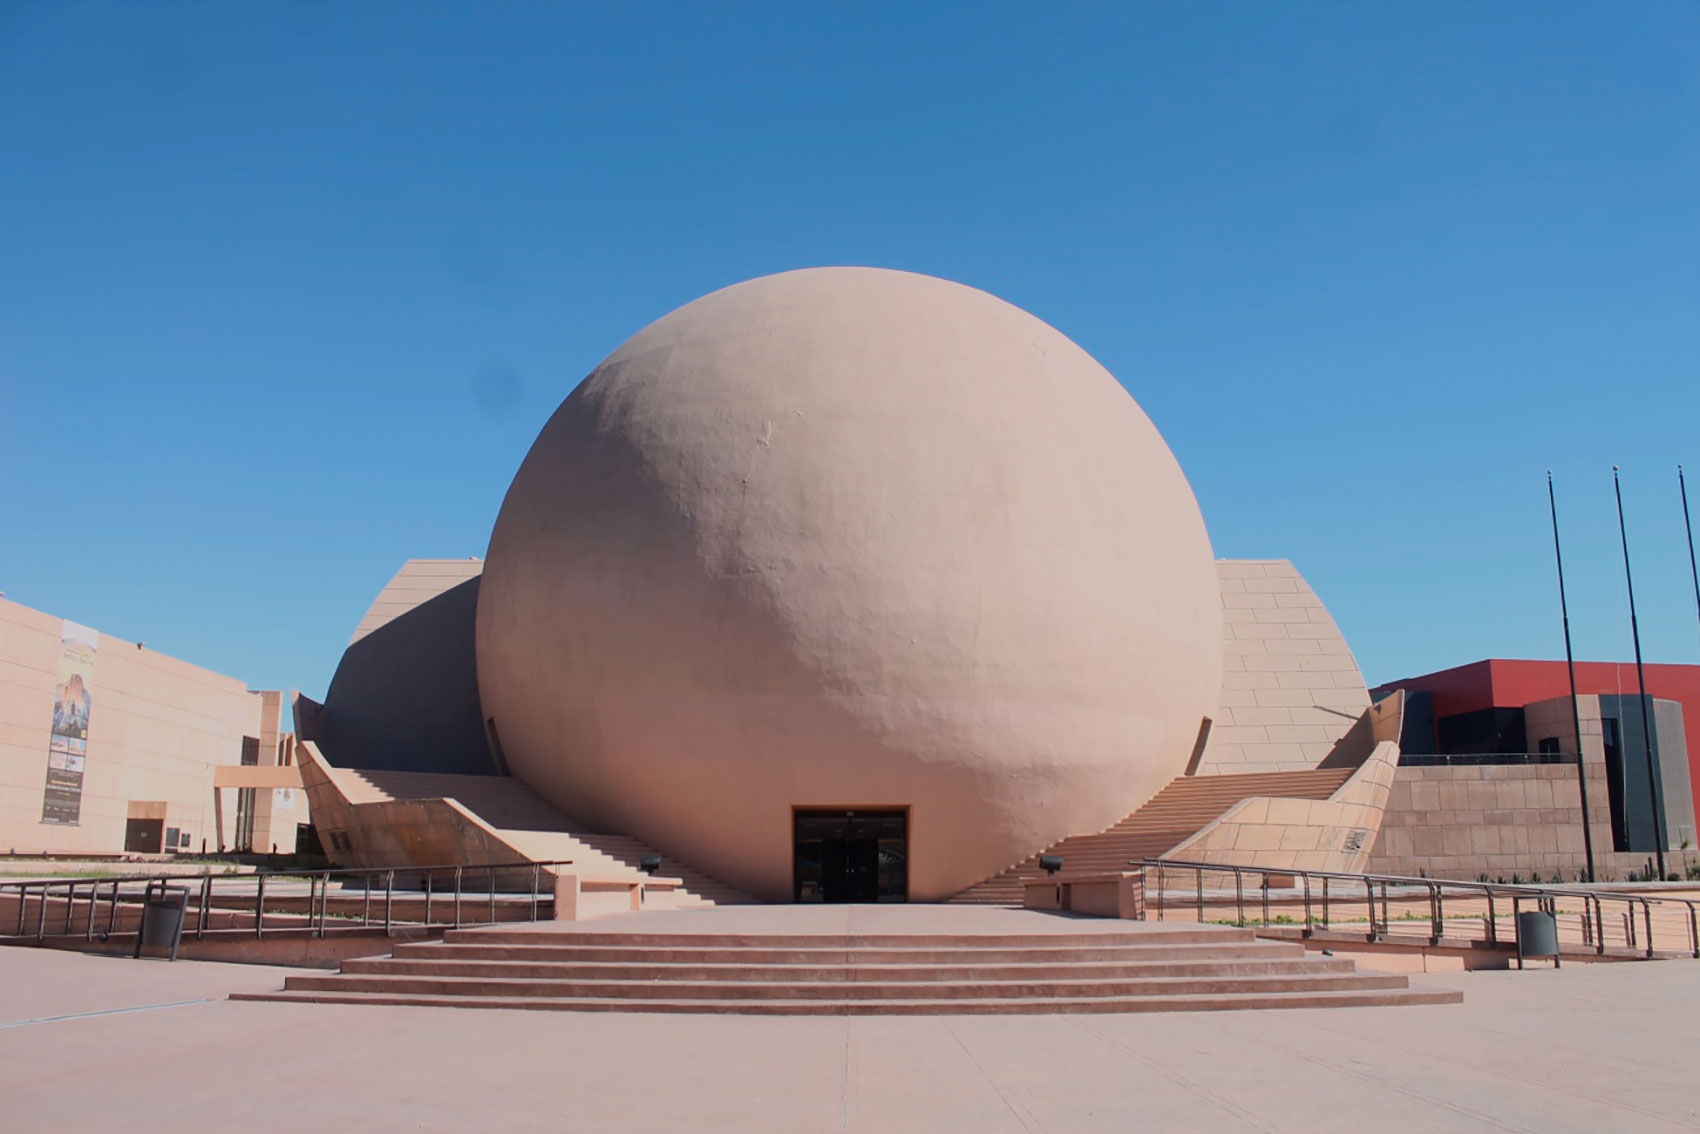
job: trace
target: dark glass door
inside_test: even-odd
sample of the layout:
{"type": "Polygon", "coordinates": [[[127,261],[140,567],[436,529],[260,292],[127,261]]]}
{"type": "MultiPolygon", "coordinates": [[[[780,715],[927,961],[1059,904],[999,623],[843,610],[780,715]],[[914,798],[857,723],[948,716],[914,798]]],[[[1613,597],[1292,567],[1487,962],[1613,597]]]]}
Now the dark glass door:
{"type": "Polygon", "coordinates": [[[794,898],[800,902],[862,903],[906,901],[907,873],[906,851],[907,817],[904,811],[798,810],[794,814],[794,898]]]}

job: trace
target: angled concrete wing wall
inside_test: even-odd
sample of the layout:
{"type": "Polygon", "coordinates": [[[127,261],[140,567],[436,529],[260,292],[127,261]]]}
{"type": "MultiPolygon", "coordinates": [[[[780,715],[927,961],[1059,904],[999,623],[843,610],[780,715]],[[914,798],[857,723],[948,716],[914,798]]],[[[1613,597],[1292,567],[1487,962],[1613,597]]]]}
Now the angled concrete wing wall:
{"type": "Polygon", "coordinates": [[[355,826],[349,835],[353,849],[337,857],[356,867],[430,866],[456,864],[524,864],[532,861],[454,799],[387,800],[357,805],[349,810],[355,826]]]}
{"type": "Polygon", "coordinates": [[[324,752],[345,767],[487,775],[500,772],[491,754],[480,709],[474,649],[474,625],[481,560],[413,560],[404,565],[372,604],[339,664],[327,694],[315,736],[324,752]]]}
{"type": "Polygon", "coordinates": [[[1383,742],[1399,743],[1403,727],[1405,695],[1403,690],[1398,690],[1372,704],[1338,741],[1320,766],[1325,769],[1346,768],[1357,768],[1367,760],[1377,745],[1383,742]]]}
{"type": "Polygon", "coordinates": [[[324,723],[324,706],[319,702],[292,689],[290,699],[295,735],[299,741],[312,741],[316,743],[322,739],[324,723]]]}
{"type": "Polygon", "coordinates": [[[1318,870],[1356,873],[1364,871],[1381,825],[1398,766],[1399,749],[1395,742],[1380,740],[1358,769],[1328,800],[1256,797],[1244,800],[1163,857],[1280,870],[1318,870]]]}
{"type": "Polygon", "coordinates": [[[1372,747],[1365,736],[1348,737],[1370,703],[1365,683],[1345,640],[1316,594],[1287,560],[1219,560],[1217,566],[1224,610],[1223,685],[1217,713],[1196,775],[1302,770],[1360,762],[1372,747]],[[1357,760],[1336,750],[1343,745],[1357,760]]]}
{"type": "MultiPolygon", "coordinates": [[[[641,864],[655,849],[628,837],[568,830],[568,823],[518,781],[505,777],[428,774],[386,775],[334,767],[312,741],[299,747],[301,776],[311,800],[316,801],[321,840],[332,860],[345,867],[375,869],[476,864],[570,863],[569,872],[583,883],[634,882],[665,886],[678,906],[749,902],[751,897],[679,861],[662,856],[663,875],[650,878],[641,864]]],[[[561,875],[562,866],[543,867],[546,876],[561,875]]]]}
{"type": "Polygon", "coordinates": [[[357,869],[460,864],[521,863],[533,861],[486,822],[453,799],[362,799],[372,793],[345,770],[334,767],[314,743],[306,741],[298,747],[300,776],[305,785],[324,850],[340,866],[357,869]]]}

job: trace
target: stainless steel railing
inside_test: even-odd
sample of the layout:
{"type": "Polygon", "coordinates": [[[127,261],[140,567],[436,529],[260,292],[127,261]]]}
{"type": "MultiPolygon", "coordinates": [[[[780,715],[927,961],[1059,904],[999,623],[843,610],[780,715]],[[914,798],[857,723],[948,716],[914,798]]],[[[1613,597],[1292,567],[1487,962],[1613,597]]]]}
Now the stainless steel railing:
{"type": "Polygon", "coordinates": [[[1516,912],[1530,899],[1557,916],[1564,905],[1579,906],[1580,947],[1604,956],[1615,930],[1625,950],[1651,958],[1655,955],[1655,909],[1669,934],[1674,920],[1683,926],[1684,951],[1700,959],[1700,900],[1569,886],[1491,883],[1417,877],[1242,866],[1174,859],[1148,858],[1131,860],[1154,885],[1146,898],[1147,917],[1165,921],[1177,893],[1168,883],[1190,881],[1194,884],[1185,904],[1198,922],[1206,921],[1207,908],[1222,914],[1232,909],[1234,925],[1300,925],[1305,936],[1343,924],[1361,924],[1349,910],[1367,912],[1367,941],[1395,941],[1411,935],[1392,933],[1390,925],[1427,921],[1430,945],[1449,940],[1484,940],[1490,944],[1516,944],[1516,912]],[[1511,937],[1501,942],[1500,909],[1510,911],[1511,937]],[[1253,919],[1247,916],[1247,879],[1251,881],[1253,919]],[[1212,897],[1206,880],[1220,883],[1212,897]],[[1480,924],[1482,936],[1476,937],[1472,926],[1480,924]],[[1454,913],[1448,918],[1447,901],[1452,901],[1454,913]],[[1231,880],[1231,901],[1225,890],[1231,880]],[[1291,891],[1278,897],[1272,891],[1291,891]]]}
{"type": "Polygon", "coordinates": [[[140,913],[149,885],[165,883],[199,888],[186,916],[185,934],[203,940],[207,935],[264,937],[269,932],[303,932],[321,938],[337,931],[383,929],[386,934],[404,926],[448,928],[511,921],[536,921],[545,902],[553,904],[553,879],[544,876],[571,859],[523,863],[486,863],[377,869],[282,870],[232,875],[135,874],[117,877],[0,880],[0,942],[82,935],[90,941],[140,932],[140,913]]]}

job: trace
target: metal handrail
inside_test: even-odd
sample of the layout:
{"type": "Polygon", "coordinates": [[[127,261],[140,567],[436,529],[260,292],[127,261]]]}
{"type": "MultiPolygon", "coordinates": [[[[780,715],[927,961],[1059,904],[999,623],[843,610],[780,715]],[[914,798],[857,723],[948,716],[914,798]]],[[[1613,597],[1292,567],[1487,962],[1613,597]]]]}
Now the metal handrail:
{"type": "Polygon", "coordinates": [[[1576,757],[1574,753],[1564,752],[1541,753],[1537,752],[1510,752],[1422,754],[1401,752],[1399,766],[1410,767],[1508,766],[1574,764],[1576,757]]]}
{"type": "Polygon", "coordinates": [[[1345,882],[1362,886],[1368,910],[1369,942],[1389,937],[1389,887],[1419,889],[1426,893],[1430,910],[1430,944],[1439,944],[1445,935],[1445,890],[1464,890],[1487,900],[1486,939],[1497,944],[1496,896],[1512,897],[1514,910],[1520,898],[1571,898],[1583,904],[1584,944],[1591,944],[1597,955],[1606,954],[1604,903],[1623,902],[1626,910],[1625,937],[1628,948],[1654,957],[1652,905],[1682,907],[1687,912],[1688,952],[1700,959],[1700,901],[1568,886],[1493,883],[1418,877],[1238,865],[1163,858],[1132,859],[1128,864],[1156,874],[1156,908],[1160,920],[1166,911],[1165,880],[1170,869],[1194,874],[1194,903],[1199,923],[1205,919],[1204,873],[1233,874],[1236,922],[1246,926],[1244,894],[1246,874],[1260,875],[1262,883],[1262,926],[1270,925],[1268,877],[1273,874],[1298,880],[1304,906],[1304,936],[1313,936],[1319,923],[1314,911],[1313,880],[1321,882],[1322,926],[1330,926],[1330,906],[1340,902],[1339,894],[1330,895],[1330,882],[1345,882]],[[1644,945],[1636,939],[1633,915],[1639,906],[1645,933],[1644,945]],[[1377,917],[1378,885],[1381,910],[1377,917]]]}
{"type": "MultiPolygon", "coordinates": [[[[510,920],[538,920],[543,897],[543,871],[572,865],[572,860],[309,870],[277,868],[230,876],[201,875],[193,934],[198,939],[218,930],[208,924],[215,902],[215,880],[226,881],[224,909],[234,914],[252,913],[254,938],[262,940],[266,932],[267,878],[306,881],[305,926],[311,936],[322,938],[338,929],[371,929],[381,924],[387,936],[397,923],[432,926],[432,904],[438,875],[453,873],[453,920],[440,923],[447,926],[494,924],[501,920],[497,896],[499,872],[526,872],[528,883],[514,889],[515,896],[527,898],[525,904],[506,906],[525,915],[510,920]],[[395,892],[398,875],[406,888],[410,879],[421,878],[424,901],[423,921],[396,917],[395,892]],[[461,914],[467,872],[487,883],[487,920],[461,914]],[[358,918],[330,912],[332,884],[360,883],[358,918]],[[375,915],[372,901],[374,886],[381,879],[383,890],[382,915],[375,915]],[[231,904],[232,883],[240,883],[250,903],[231,904]]],[[[48,908],[56,898],[65,902],[63,930],[53,936],[72,935],[80,920],[86,941],[128,935],[118,931],[118,907],[141,901],[136,887],[169,882],[193,884],[197,876],[177,873],[151,873],[134,875],[47,879],[0,879],[0,896],[17,895],[16,933],[0,925],[0,940],[33,937],[39,944],[49,936],[48,908]],[[96,930],[103,899],[107,906],[104,929],[96,930]],[[30,898],[35,898],[34,933],[29,929],[30,898]]]]}

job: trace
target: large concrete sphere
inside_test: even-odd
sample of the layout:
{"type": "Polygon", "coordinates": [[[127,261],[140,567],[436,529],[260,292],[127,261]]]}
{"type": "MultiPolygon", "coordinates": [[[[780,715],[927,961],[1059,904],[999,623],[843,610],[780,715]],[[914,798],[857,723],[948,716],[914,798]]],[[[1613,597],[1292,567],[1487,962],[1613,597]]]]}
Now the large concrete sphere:
{"type": "Polygon", "coordinates": [[[909,896],[942,899],[1068,835],[1099,830],[1128,814],[1183,770],[1220,687],[1221,609],[1211,548],[1191,488],[1155,427],[1111,375],[1054,328],[986,293],[934,278],[886,270],[839,268],[789,272],[728,287],[682,307],[641,331],[605,360],[560,406],[531,449],[506,496],[489,547],[477,612],[478,685],[512,771],[589,829],[626,832],[760,897],[788,901],[792,891],[792,809],[797,806],[910,808],[909,896]]]}

